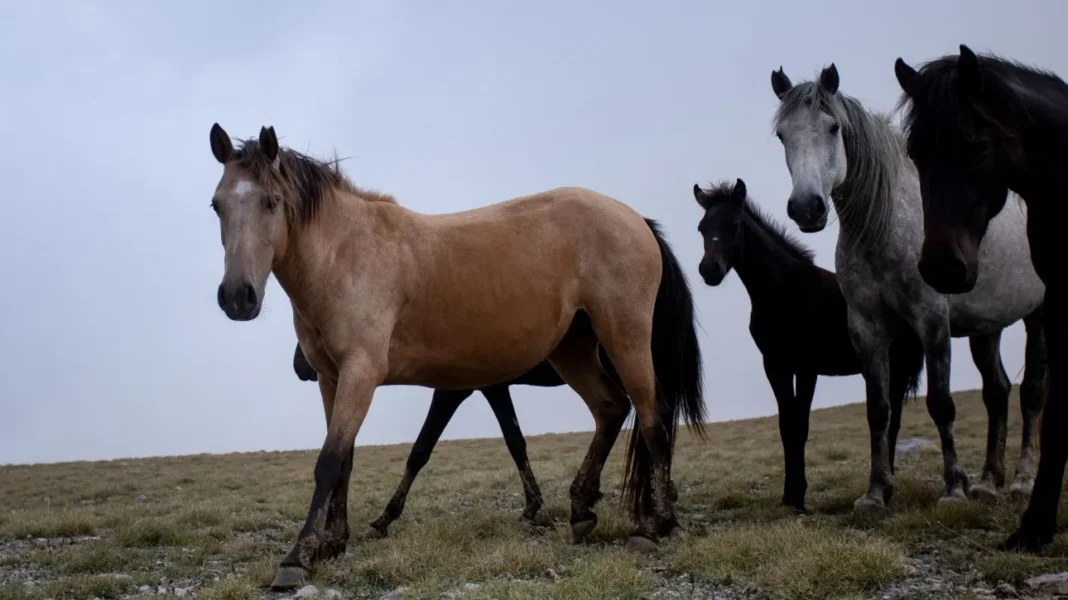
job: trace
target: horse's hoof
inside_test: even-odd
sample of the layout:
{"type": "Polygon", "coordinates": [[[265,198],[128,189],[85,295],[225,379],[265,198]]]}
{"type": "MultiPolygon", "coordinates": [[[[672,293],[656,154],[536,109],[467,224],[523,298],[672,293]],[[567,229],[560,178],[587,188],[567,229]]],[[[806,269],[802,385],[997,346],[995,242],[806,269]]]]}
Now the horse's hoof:
{"type": "Polygon", "coordinates": [[[804,516],[809,514],[809,512],[802,502],[802,504],[788,503],[782,504],[791,511],[795,515],[800,516],[804,516]]]}
{"type": "Polygon", "coordinates": [[[880,513],[886,510],[886,504],[881,498],[865,495],[858,499],[854,504],[854,512],[860,514],[875,514],[880,513]]]}
{"type": "Polygon", "coordinates": [[[1035,553],[1039,552],[1043,545],[1052,542],[1052,533],[1038,532],[1026,527],[1022,527],[1008,537],[1005,542],[999,545],[998,549],[1004,551],[1015,551],[1035,553]]]}
{"type": "Polygon", "coordinates": [[[1010,496],[1013,498],[1018,500],[1023,499],[1029,499],[1032,493],[1034,484],[1033,479],[1029,481],[1020,481],[1014,482],[1010,488],[1010,496]]]}
{"type": "Polygon", "coordinates": [[[296,566],[281,566],[278,570],[274,579],[271,585],[272,588],[277,590],[298,588],[303,585],[306,579],[310,578],[310,574],[306,573],[302,567],[296,566]]]}
{"type": "Polygon", "coordinates": [[[582,543],[589,534],[593,531],[598,521],[594,518],[576,522],[571,524],[572,532],[572,540],[573,544],[577,544],[582,543]]]}
{"type": "Polygon", "coordinates": [[[625,547],[628,551],[644,553],[655,550],[658,546],[656,542],[642,535],[631,535],[628,540],[625,547]]]}
{"type": "Polygon", "coordinates": [[[363,539],[372,540],[383,539],[388,536],[388,532],[377,528],[373,526],[369,526],[365,531],[363,535],[363,539]]]}
{"type": "MultiPolygon", "coordinates": [[[[938,500],[938,504],[965,502],[969,499],[967,495],[961,488],[955,488],[955,489],[942,495],[938,500]]],[[[982,487],[978,485],[970,489],[974,490],[977,487],[982,487]]],[[[995,502],[996,500],[996,491],[995,493],[995,502]]]]}
{"type": "Polygon", "coordinates": [[[999,494],[996,488],[990,483],[984,481],[972,486],[969,491],[969,496],[974,500],[987,504],[996,504],[999,499],[999,494]]]}
{"type": "Polygon", "coordinates": [[[522,516],[520,520],[520,526],[528,532],[534,533],[538,531],[539,525],[536,519],[528,516],[522,516]]]}

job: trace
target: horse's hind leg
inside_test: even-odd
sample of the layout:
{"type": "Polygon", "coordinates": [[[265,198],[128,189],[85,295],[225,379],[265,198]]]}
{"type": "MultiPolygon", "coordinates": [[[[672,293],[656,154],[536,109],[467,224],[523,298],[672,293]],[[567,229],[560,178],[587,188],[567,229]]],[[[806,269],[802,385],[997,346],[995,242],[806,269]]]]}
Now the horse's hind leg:
{"type": "Polygon", "coordinates": [[[405,472],[397,489],[381,515],[371,523],[364,536],[371,539],[387,537],[389,525],[401,516],[410,488],[419,472],[427,463],[435,445],[460,404],[474,392],[471,390],[435,390],[426,419],[407,460],[405,472]]]}
{"type": "Polygon", "coordinates": [[[991,334],[970,337],[969,342],[974,364],[980,372],[983,384],[982,393],[983,401],[988,414],[988,430],[986,456],[980,481],[971,487],[969,494],[974,499],[992,502],[998,499],[998,489],[1004,485],[1005,477],[1005,448],[1007,433],[1008,400],[1011,389],[1011,384],[1002,362],[1000,352],[1001,330],[991,334]]]}
{"type": "Polygon", "coordinates": [[[634,508],[634,515],[640,522],[628,542],[628,548],[640,550],[650,547],[660,536],[668,535],[677,524],[671,490],[672,439],[668,428],[674,425],[668,421],[671,417],[658,402],[651,345],[636,326],[606,327],[595,322],[594,327],[628,394],[637,416],[636,428],[640,428],[640,440],[634,441],[645,445],[636,447],[636,453],[632,456],[641,471],[635,484],[640,502],[634,508]]]}
{"type": "Polygon", "coordinates": [[[570,488],[571,506],[570,519],[573,543],[580,543],[592,532],[597,523],[597,516],[591,509],[601,497],[600,478],[606,460],[629,413],[630,407],[626,396],[604,371],[597,354],[597,339],[586,324],[577,324],[572,328],[550,356],[549,360],[561,377],[586,403],[595,421],[595,433],[587,453],[570,488]]]}
{"type": "Polygon", "coordinates": [[[495,415],[500,426],[506,444],[519,472],[524,489],[526,503],[522,516],[522,521],[532,524],[543,503],[540,490],[530,465],[526,450],[526,444],[518,422],[507,384],[483,389],[482,391],[495,415]]]}
{"type": "Polygon", "coordinates": [[[1048,368],[1042,318],[1042,309],[1040,308],[1024,318],[1026,332],[1025,365],[1024,373],[1020,388],[1020,399],[1022,418],[1021,451],[1010,493],[1017,497],[1029,497],[1033,488],[1035,475],[1033,457],[1035,446],[1035,432],[1045,399],[1044,386],[1048,368]]]}

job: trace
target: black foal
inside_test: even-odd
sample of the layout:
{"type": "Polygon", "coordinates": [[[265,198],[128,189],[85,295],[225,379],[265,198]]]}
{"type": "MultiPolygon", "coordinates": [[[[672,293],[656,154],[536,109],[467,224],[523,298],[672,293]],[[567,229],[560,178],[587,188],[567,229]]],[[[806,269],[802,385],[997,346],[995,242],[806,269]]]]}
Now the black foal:
{"type": "MultiPolygon", "coordinates": [[[[846,304],[834,273],[814,264],[812,252],[794,240],[779,226],[767,219],[748,198],[744,182],[739,178],[733,186],[727,182],[707,191],[694,184],[694,196],[705,212],[698,228],[704,239],[704,255],[698,270],[707,285],[718,286],[733,267],[751,298],[750,334],[763,356],[765,373],[778,403],[779,425],[785,460],[785,479],[782,503],[799,512],[806,512],[805,446],[808,438],[810,410],[818,375],[843,376],[860,374],[860,366],[847,330],[846,304]]],[[[916,395],[924,358],[922,343],[917,336],[900,335],[891,348],[891,367],[889,447],[894,448],[899,429],[902,404],[907,394],[916,395]]]]}

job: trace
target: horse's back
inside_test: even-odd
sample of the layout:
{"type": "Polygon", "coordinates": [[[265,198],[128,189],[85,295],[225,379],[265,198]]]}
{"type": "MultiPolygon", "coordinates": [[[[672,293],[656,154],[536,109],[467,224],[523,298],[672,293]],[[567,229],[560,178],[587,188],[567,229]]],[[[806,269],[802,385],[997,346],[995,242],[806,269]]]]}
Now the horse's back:
{"type": "Polygon", "coordinates": [[[661,264],[658,242],[644,219],[627,205],[585,188],[560,188],[466,211],[442,215],[414,215],[409,244],[404,251],[411,255],[402,281],[404,302],[399,305],[390,345],[391,382],[444,387],[487,387],[519,377],[545,359],[559,343],[580,310],[596,319],[611,313],[651,314],[659,285],[661,264]]]}

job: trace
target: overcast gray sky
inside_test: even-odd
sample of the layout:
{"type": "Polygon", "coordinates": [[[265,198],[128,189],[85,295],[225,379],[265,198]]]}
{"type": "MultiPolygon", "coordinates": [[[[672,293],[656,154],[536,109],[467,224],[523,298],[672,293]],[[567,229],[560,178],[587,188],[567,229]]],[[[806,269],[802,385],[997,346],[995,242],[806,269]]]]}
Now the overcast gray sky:
{"type": "MultiPolygon", "coordinates": [[[[338,151],[347,174],[359,184],[389,192],[410,209],[433,213],[467,209],[562,185],[586,186],[614,196],[663,223],[693,285],[701,320],[708,409],[713,421],[774,414],[775,403],[747,329],[749,301],[735,274],[719,288],[709,288],[696,276],[701,247],[692,184],[743,177],[753,197],[782,220],[790,184],[780,145],[769,129],[776,103],[768,75],[781,64],[796,83],[835,61],[842,78],[841,89],[877,109],[891,109],[899,93],[891,65],[899,54],[911,63],[953,51],[962,42],[1068,73],[1064,1],[728,2],[375,2],[71,2],[6,2],[0,5],[0,166],[4,180],[0,273],[0,463],[319,447],[326,429],[316,385],[297,381],[290,367],[294,341],[289,303],[272,279],[261,318],[247,324],[228,321],[214,302],[223,264],[217,221],[208,204],[221,170],[209,151],[208,130],[216,120],[235,136],[248,137],[273,124],[285,145],[323,157],[338,151]]],[[[379,389],[357,443],[389,443],[414,440],[430,400],[429,388],[399,387],[379,389]]],[[[586,407],[570,389],[512,388],[522,429],[529,434],[593,429],[586,407]]],[[[462,406],[444,437],[500,436],[496,422],[480,395],[462,406]]],[[[819,379],[816,407],[862,401],[862,379],[819,379]]],[[[953,389],[976,388],[980,382],[963,339],[953,345],[953,389]]],[[[1023,327],[1017,323],[1001,343],[1006,367],[1015,382],[1023,363],[1023,327]]],[[[818,252],[818,263],[832,269],[836,227],[802,238],[818,252]]]]}

